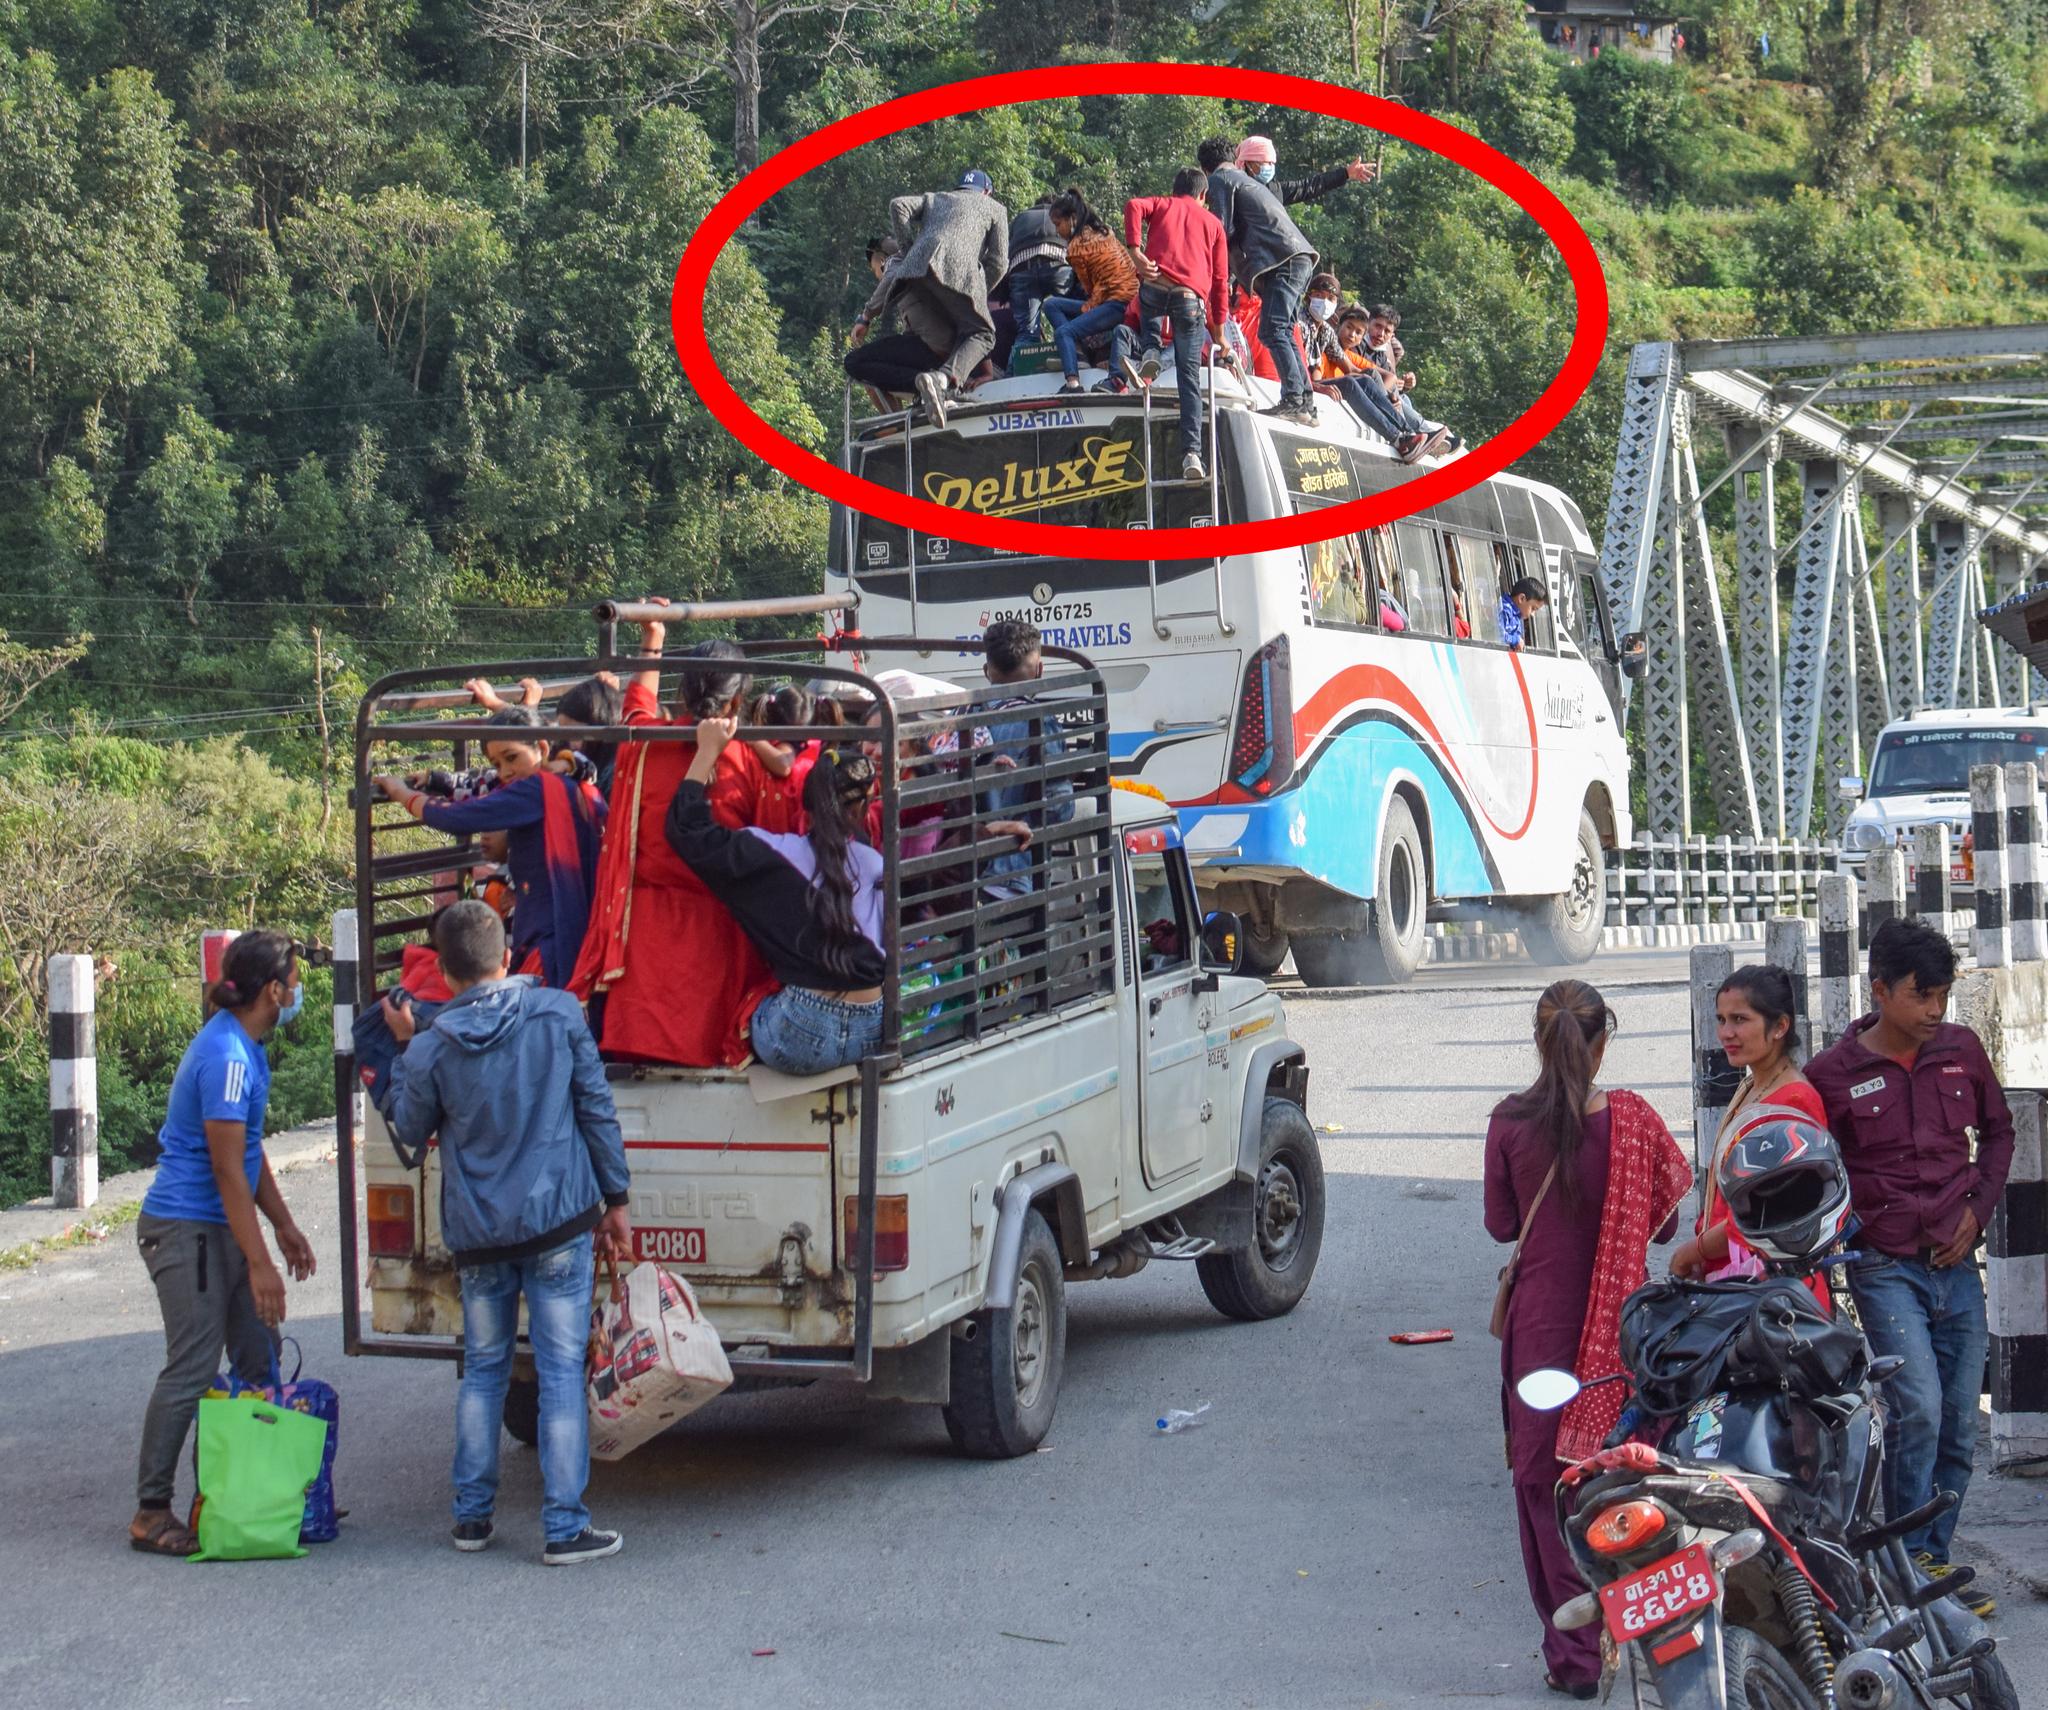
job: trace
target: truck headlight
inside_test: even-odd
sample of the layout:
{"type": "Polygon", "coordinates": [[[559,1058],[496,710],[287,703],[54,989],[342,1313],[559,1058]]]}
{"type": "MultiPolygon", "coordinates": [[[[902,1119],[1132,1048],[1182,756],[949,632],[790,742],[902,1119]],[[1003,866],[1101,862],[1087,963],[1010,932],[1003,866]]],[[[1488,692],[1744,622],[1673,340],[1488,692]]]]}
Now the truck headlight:
{"type": "Polygon", "coordinates": [[[1876,851],[1886,847],[1888,841],[1884,826],[1873,822],[1864,822],[1850,828],[1850,840],[1856,848],[1866,851],[1876,851]]]}

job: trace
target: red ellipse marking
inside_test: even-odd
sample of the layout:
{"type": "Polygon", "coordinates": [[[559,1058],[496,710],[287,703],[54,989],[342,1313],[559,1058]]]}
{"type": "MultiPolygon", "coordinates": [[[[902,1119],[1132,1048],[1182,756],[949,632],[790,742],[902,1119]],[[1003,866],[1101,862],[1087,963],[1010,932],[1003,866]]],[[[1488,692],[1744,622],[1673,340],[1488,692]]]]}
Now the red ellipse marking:
{"type": "Polygon", "coordinates": [[[1028,555],[1134,561],[1237,554],[1293,547],[1390,522],[1471,488],[1530,450],[1565,416],[1591,382],[1604,350],[1608,319],[1608,289],[1590,240],[1558,198],[1522,167],[1463,130],[1386,100],[1312,80],[1239,68],[1158,63],[1096,63],[1004,73],[942,86],[885,102],[814,132],[761,164],[713,207],[688,244],[677,269],[671,304],[672,331],[685,374],[712,415],[764,461],[820,495],[902,527],[1028,555]],[[1568,264],[1578,305],[1574,337],[1562,368],[1531,409],[1498,435],[1450,465],[1382,494],[1294,517],[1205,528],[1110,530],[982,517],[919,499],[844,472],[770,427],[727,382],[711,352],[702,319],[712,265],[748,216],[799,177],[852,148],[936,119],[1024,101],[1115,94],[1178,93],[1287,106],[1365,125],[1446,156],[1510,195],[1548,234],[1568,264]]]}

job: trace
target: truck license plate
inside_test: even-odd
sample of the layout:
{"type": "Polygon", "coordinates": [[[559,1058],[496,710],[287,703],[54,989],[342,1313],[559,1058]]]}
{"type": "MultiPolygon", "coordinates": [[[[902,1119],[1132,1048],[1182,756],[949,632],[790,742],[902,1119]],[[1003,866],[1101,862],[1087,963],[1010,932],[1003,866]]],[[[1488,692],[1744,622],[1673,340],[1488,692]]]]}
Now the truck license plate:
{"type": "Polygon", "coordinates": [[[1706,1547],[1696,1544],[1599,1589],[1599,1596],[1608,1630],[1618,1643],[1626,1643],[1713,1602],[1716,1592],[1715,1574],[1706,1547]]]}
{"type": "Polygon", "coordinates": [[[661,1261],[685,1264],[702,1264],[706,1258],[705,1230],[700,1227],[657,1227],[635,1226],[633,1230],[632,1254],[637,1261],[661,1261]]]}

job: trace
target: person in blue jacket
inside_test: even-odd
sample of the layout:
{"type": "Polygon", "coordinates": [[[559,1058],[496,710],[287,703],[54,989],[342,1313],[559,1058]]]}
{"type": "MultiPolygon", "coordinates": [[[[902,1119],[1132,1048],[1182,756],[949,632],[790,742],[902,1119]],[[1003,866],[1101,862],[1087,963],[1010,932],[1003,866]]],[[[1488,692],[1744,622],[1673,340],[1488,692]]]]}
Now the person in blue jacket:
{"type": "Polygon", "coordinates": [[[417,1032],[405,994],[382,1000],[387,1025],[406,1048],[393,1067],[382,1111],[397,1141],[411,1149],[439,1134],[443,1237],[459,1272],[464,1310],[465,1362],[458,1395],[453,1538],[458,1551],[481,1551],[493,1537],[500,1431],[524,1295],[539,1384],[539,1454],[544,1484],[545,1564],[566,1566],[618,1553],[620,1534],[594,1529],[583,1499],[590,1464],[584,1373],[596,1242],[621,1255],[629,1251],[628,1165],[603,1063],[576,999],[529,976],[512,976],[504,922],[487,904],[467,899],[442,911],[434,936],[451,999],[417,1032]]]}
{"type": "Polygon", "coordinates": [[[138,1510],[129,1532],[134,1549],[187,1557],[199,1548],[195,1531],[172,1512],[175,1470],[202,1395],[213,1383],[224,1346],[245,1383],[269,1381],[277,1326],[285,1315],[285,1280],[265,1243],[257,1213],[270,1219],[286,1268],[297,1281],[314,1275],[315,1255],[277,1188],[262,1147],[271,1074],[262,1042],[274,1028],[297,1017],[305,995],[293,941],[280,931],[244,931],[226,948],[219,979],[207,993],[215,1011],[187,1049],[176,1071],[160,1136],[160,1162],[137,1222],[137,1243],[158,1297],[166,1335],[166,1358],[145,1413],[138,1477],[138,1510]]]}

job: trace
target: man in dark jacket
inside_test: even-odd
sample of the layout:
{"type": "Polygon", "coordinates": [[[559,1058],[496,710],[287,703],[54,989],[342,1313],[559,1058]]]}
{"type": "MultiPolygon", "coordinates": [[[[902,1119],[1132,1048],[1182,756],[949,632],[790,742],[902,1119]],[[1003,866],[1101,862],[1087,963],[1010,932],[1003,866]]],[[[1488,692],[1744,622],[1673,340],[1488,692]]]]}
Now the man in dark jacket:
{"type": "Polygon", "coordinates": [[[1074,273],[1066,258],[1067,240],[1061,236],[1048,211],[1056,198],[1049,192],[1010,223],[1008,295],[1014,325],[1011,364],[1013,370],[1016,345],[1041,339],[1041,306],[1047,298],[1074,296],[1074,273]]]}
{"type": "MultiPolygon", "coordinates": [[[[1974,1252],[2004,1188],[2013,1150],[2014,1126],[1987,1055],[1974,1032],[1943,1020],[1954,972],[1954,952],[1944,936],[1922,920],[1883,921],[1870,937],[1869,972],[1874,1010],[1807,1065],[1807,1077],[1820,1094],[1849,1175],[1861,1260],[1849,1267],[1850,1286],[1873,1355],[1904,1355],[1906,1364],[1887,1383],[1885,1490],[1887,1515],[1903,1516],[1952,1491],[1959,1502],[1904,1540],[1937,1580],[1949,1574],[1949,1548],[1972,1469],[1988,1337],[1986,1306],[1974,1252]]],[[[1983,1588],[1965,1584],[1953,1594],[1982,1615],[1996,1608],[1983,1588]]]]}
{"type": "Polygon", "coordinates": [[[619,1252],[630,1244],[627,1162],[604,1067],[577,1000],[528,976],[508,977],[510,954],[503,922],[490,906],[472,899],[445,909],[434,933],[443,975],[453,997],[416,1033],[409,1005],[383,1000],[387,1025],[407,1047],[393,1068],[383,1112],[397,1141],[412,1149],[439,1133],[442,1235],[461,1277],[466,1359],[458,1397],[454,1543],[459,1551],[481,1551],[493,1536],[500,1429],[524,1294],[539,1382],[539,1454],[544,1483],[545,1564],[570,1565],[618,1553],[620,1534],[593,1529],[582,1499],[590,1468],[584,1370],[593,1279],[593,1236],[619,1252]]]}
{"type": "Polygon", "coordinates": [[[1208,204],[1226,230],[1235,282],[1260,299],[1259,338],[1272,355],[1281,388],[1280,402],[1266,413],[1312,426],[1316,422],[1311,381],[1291,330],[1315,267],[1316,251],[1285,211],[1287,204],[1317,200],[1347,181],[1365,182],[1375,177],[1377,168],[1359,160],[1298,180],[1276,183],[1277,155],[1271,140],[1253,136],[1234,148],[1227,138],[1212,137],[1200,145],[1197,159],[1208,176],[1208,204]]]}
{"type": "Polygon", "coordinates": [[[987,300],[1009,266],[1008,217],[986,173],[974,168],[962,175],[957,190],[894,198],[889,206],[892,230],[904,253],[886,285],[884,309],[912,297],[951,327],[950,348],[942,366],[915,375],[915,387],[934,424],[944,426],[948,399],[962,395],[969,376],[994,349],[998,338],[987,300]]]}

